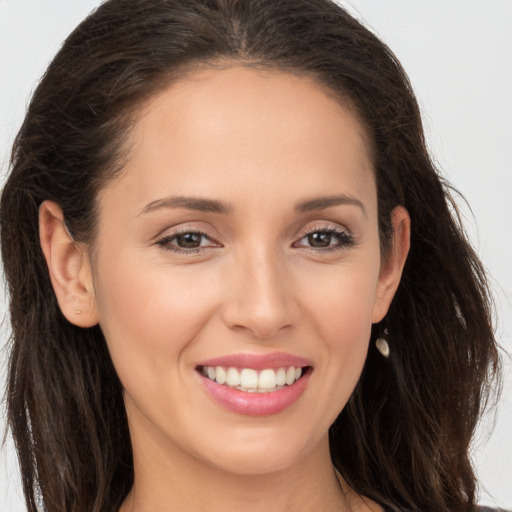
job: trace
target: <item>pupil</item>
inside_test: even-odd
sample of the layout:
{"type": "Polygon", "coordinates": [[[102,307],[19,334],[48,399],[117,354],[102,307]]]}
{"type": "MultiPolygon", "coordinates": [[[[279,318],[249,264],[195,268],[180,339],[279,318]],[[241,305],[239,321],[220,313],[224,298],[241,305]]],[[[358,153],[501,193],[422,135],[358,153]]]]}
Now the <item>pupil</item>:
{"type": "Polygon", "coordinates": [[[195,233],[187,233],[177,237],[177,243],[179,247],[186,248],[196,248],[200,246],[201,240],[201,234],[195,233]]]}
{"type": "Polygon", "coordinates": [[[326,247],[330,245],[331,239],[331,233],[325,232],[315,232],[317,233],[312,233],[308,235],[308,242],[311,246],[316,247],[326,247]]]}

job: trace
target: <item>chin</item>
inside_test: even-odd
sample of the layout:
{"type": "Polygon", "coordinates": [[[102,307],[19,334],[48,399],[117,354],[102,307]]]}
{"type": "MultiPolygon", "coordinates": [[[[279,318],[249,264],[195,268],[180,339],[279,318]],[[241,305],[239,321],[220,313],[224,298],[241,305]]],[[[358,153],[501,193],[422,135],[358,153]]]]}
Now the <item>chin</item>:
{"type": "MultiPolygon", "coordinates": [[[[208,454],[204,453],[203,457],[213,466],[225,472],[241,475],[261,475],[279,472],[294,466],[302,460],[311,456],[323,444],[321,440],[315,442],[313,434],[301,436],[294,435],[290,436],[289,428],[284,433],[277,432],[270,429],[259,429],[259,432],[239,432],[232,436],[227,436],[224,442],[215,441],[209,447],[208,454]]],[[[328,448],[327,432],[325,435],[327,450],[328,448]]]]}

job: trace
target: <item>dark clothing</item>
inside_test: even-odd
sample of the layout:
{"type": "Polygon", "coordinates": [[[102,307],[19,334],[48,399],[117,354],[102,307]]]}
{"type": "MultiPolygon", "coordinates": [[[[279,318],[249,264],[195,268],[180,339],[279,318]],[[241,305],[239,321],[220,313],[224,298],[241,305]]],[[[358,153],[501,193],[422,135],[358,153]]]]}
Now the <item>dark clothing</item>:
{"type": "MultiPolygon", "coordinates": [[[[478,506],[475,508],[475,512],[512,512],[512,511],[500,508],[495,508],[484,506],[478,506]]],[[[395,512],[394,510],[385,506],[383,506],[383,508],[384,512],[395,512]]]]}

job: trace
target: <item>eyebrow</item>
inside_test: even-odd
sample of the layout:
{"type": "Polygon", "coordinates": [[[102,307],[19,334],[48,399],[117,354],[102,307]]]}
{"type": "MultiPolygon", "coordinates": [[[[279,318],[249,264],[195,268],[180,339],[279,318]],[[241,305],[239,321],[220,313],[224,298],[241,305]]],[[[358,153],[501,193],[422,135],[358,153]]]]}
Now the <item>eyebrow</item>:
{"type": "Polygon", "coordinates": [[[365,216],[366,218],[367,214],[364,206],[361,201],[353,197],[343,194],[335,195],[314,198],[312,199],[303,201],[297,204],[296,211],[301,212],[306,212],[326,209],[334,206],[343,205],[353,205],[360,208],[365,216]]]}
{"type": "MultiPolygon", "coordinates": [[[[189,196],[171,196],[150,202],[142,209],[141,214],[148,213],[163,208],[182,208],[197,211],[223,214],[227,214],[232,211],[232,207],[228,204],[218,200],[189,196]]],[[[318,197],[299,202],[294,209],[298,212],[306,212],[326,209],[334,206],[343,205],[353,205],[359,207],[366,217],[366,211],[362,202],[356,198],[343,194],[318,197]]]]}
{"type": "Polygon", "coordinates": [[[221,201],[195,197],[183,196],[171,196],[166,198],[155,200],[145,206],[141,212],[141,214],[147,213],[162,208],[181,208],[204,212],[227,214],[231,211],[231,207],[221,201]]]}

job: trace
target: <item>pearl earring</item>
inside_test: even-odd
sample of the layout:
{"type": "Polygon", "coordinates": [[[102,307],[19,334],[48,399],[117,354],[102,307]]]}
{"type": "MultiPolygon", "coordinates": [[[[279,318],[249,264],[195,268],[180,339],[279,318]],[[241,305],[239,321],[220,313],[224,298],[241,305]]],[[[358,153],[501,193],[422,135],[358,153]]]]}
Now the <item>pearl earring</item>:
{"type": "Polygon", "coordinates": [[[385,335],[378,337],[375,343],[376,348],[380,352],[383,357],[388,358],[390,354],[390,348],[386,338],[388,334],[388,330],[384,328],[383,334],[385,335]]]}

